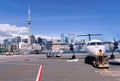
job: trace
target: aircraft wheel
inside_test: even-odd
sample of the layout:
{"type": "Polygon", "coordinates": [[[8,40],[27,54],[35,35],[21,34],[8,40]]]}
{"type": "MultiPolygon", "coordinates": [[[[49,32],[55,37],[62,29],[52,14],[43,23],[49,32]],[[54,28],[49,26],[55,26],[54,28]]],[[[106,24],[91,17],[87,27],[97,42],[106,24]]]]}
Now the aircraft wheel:
{"type": "Polygon", "coordinates": [[[92,64],[92,61],[90,56],[87,56],[85,59],[85,63],[88,64],[92,64]]]}
{"type": "Polygon", "coordinates": [[[72,59],[76,59],[76,55],[72,55],[72,59]]]}
{"type": "Polygon", "coordinates": [[[113,55],[111,55],[111,59],[115,59],[115,56],[113,55]]]}

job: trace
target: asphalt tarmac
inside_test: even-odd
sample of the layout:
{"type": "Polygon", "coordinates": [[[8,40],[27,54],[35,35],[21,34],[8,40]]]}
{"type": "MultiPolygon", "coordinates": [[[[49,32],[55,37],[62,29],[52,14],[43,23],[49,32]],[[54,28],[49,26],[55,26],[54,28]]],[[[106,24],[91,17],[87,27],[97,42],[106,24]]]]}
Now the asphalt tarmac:
{"type": "MultiPolygon", "coordinates": [[[[77,55],[77,59],[73,60],[69,58],[71,58],[71,55],[62,55],[62,57],[53,57],[47,58],[46,55],[23,55],[5,56],[1,55],[0,58],[0,81],[36,81],[36,78],[39,70],[39,66],[41,65],[43,66],[42,77],[41,81],[120,81],[120,58],[117,58],[113,60],[109,60],[110,64],[110,65],[109,69],[104,69],[96,68],[91,65],[87,64],[84,63],[85,57],[84,55],[77,55]]],[[[120,56],[118,55],[117,55],[118,57],[120,56]]]]}

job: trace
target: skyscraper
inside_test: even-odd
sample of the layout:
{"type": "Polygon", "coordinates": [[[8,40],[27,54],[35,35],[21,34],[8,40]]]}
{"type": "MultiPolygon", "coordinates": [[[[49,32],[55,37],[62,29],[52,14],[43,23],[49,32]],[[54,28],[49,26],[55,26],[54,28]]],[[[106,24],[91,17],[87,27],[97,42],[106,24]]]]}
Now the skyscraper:
{"type": "Polygon", "coordinates": [[[5,39],[4,42],[4,47],[7,51],[9,49],[10,41],[9,43],[8,39],[5,39]]]}
{"type": "Polygon", "coordinates": [[[30,5],[28,8],[28,43],[31,44],[30,33],[30,26],[31,22],[30,15],[30,5]]]}
{"type": "Polygon", "coordinates": [[[18,43],[21,42],[21,37],[20,36],[16,36],[18,37],[14,38],[16,44],[20,44],[18,43]]]}
{"type": "Polygon", "coordinates": [[[28,40],[26,39],[22,39],[22,42],[27,43],[28,43],[28,40]]]}
{"type": "Polygon", "coordinates": [[[64,33],[61,33],[61,43],[62,43],[66,42],[64,40],[64,33]]]}
{"type": "Polygon", "coordinates": [[[47,41],[47,42],[46,46],[47,50],[51,50],[52,48],[52,41],[47,41]]]}
{"type": "Polygon", "coordinates": [[[65,43],[69,43],[69,41],[68,37],[65,37],[65,43]]]}
{"type": "Polygon", "coordinates": [[[31,44],[35,43],[35,36],[33,35],[30,36],[31,42],[31,44]]]}
{"type": "Polygon", "coordinates": [[[38,38],[38,44],[42,45],[43,43],[43,39],[39,37],[38,38]]]}
{"type": "Polygon", "coordinates": [[[75,34],[68,33],[68,37],[69,43],[74,43],[75,41],[75,34]]]}

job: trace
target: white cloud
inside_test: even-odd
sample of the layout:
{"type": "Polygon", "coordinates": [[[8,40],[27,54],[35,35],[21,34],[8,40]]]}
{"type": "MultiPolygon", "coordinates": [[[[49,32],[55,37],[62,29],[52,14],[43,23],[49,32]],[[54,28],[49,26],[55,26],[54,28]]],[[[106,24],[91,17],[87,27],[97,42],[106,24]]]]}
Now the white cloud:
{"type": "MultiPolygon", "coordinates": [[[[15,25],[5,24],[0,24],[0,42],[3,42],[4,39],[11,39],[16,37],[19,36],[23,38],[27,38],[28,36],[27,37],[28,28],[26,27],[19,27],[15,25]]],[[[44,38],[48,40],[55,40],[60,38],[58,37],[52,36],[38,35],[34,35],[37,39],[39,37],[44,38]]]]}
{"type": "Polygon", "coordinates": [[[7,32],[16,33],[21,34],[19,33],[27,32],[27,27],[17,27],[16,25],[4,24],[0,24],[0,31],[7,32]]]}
{"type": "Polygon", "coordinates": [[[25,33],[27,33],[28,28],[26,27],[19,27],[15,25],[5,24],[0,24],[0,41],[3,41],[5,39],[9,39],[13,38],[17,36],[21,36],[25,33]]]}

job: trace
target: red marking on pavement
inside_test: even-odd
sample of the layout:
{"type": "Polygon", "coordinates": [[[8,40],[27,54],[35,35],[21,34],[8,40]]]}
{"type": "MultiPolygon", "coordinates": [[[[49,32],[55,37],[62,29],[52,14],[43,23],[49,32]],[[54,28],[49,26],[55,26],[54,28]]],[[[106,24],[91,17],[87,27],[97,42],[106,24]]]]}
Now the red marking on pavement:
{"type": "Polygon", "coordinates": [[[41,64],[38,72],[38,74],[36,80],[37,81],[41,81],[42,75],[42,66],[41,64]]]}

